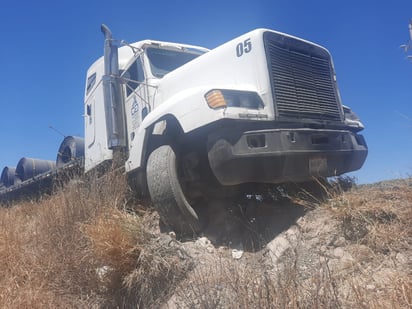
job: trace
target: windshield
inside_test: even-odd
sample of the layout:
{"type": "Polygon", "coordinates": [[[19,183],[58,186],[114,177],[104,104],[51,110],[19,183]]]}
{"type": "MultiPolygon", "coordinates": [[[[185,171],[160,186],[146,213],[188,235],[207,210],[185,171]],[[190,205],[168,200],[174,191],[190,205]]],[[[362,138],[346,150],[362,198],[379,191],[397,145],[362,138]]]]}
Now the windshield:
{"type": "Polygon", "coordinates": [[[147,48],[147,55],[149,59],[152,73],[156,77],[161,78],[166,74],[172,71],[186,63],[201,55],[203,52],[199,50],[195,50],[196,53],[193,53],[193,50],[173,50],[157,48],[153,48],[149,47],[151,48],[147,48]]]}

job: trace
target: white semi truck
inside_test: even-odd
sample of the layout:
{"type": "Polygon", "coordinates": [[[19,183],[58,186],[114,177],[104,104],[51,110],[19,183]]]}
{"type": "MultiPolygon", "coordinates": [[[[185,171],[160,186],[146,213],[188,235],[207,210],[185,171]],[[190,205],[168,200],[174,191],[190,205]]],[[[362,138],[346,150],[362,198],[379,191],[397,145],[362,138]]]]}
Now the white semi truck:
{"type": "Polygon", "coordinates": [[[326,49],[316,44],[282,33],[266,29],[254,30],[211,50],[196,46],[148,40],[131,44],[113,39],[109,28],[102,24],[105,41],[104,56],[97,60],[87,71],[84,106],[85,140],[76,139],[79,144],[69,144],[64,161],[72,161],[74,150],[84,147],[84,172],[88,172],[110,162],[123,166],[131,186],[138,194],[149,195],[163,222],[176,231],[182,233],[198,232],[202,227],[201,211],[211,197],[229,194],[259,183],[305,182],[315,177],[335,176],[361,168],[367,156],[367,146],[362,135],[357,133],[365,127],[350,108],[342,105],[331,56],[326,49]]]}

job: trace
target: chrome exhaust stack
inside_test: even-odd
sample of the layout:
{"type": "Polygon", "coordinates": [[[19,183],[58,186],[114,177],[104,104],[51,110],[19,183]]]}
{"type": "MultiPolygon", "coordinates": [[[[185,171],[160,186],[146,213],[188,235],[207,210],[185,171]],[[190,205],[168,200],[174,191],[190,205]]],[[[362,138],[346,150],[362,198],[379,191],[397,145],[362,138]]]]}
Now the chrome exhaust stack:
{"type": "Polygon", "coordinates": [[[118,44],[113,40],[111,31],[106,25],[102,24],[101,29],[105,37],[104,52],[104,64],[105,70],[103,78],[104,104],[105,108],[107,137],[108,148],[113,150],[118,149],[124,150],[127,146],[124,101],[120,79],[118,57],[118,44]]]}

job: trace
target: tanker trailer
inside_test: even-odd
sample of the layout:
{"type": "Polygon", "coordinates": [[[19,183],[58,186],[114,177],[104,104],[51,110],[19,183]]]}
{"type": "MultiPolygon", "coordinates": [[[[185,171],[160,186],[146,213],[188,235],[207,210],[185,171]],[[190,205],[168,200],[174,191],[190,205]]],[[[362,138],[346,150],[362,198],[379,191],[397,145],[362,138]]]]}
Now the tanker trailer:
{"type": "Polygon", "coordinates": [[[24,157],[20,159],[16,167],[11,167],[7,166],[3,168],[0,180],[0,203],[8,203],[15,200],[28,197],[35,198],[42,195],[51,193],[56,185],[66,182],[76,175],[83,173],[84,143],[83,138],[75,136],[66,136],[60,145],[57,155],[56,161],[53,161],[24,157]]]}

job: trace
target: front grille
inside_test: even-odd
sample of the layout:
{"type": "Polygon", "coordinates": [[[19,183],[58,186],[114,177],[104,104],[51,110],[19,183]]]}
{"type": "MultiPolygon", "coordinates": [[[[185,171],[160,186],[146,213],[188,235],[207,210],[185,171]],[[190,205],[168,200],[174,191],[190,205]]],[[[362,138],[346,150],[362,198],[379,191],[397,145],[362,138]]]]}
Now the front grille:
{"type": "Polygon", "coordinates": [[[265,32],[264,39],[275,107],[279,119],[286,118],[314,119],[318,120],[341,121],[341,113],[334,81],[330,57],[327,51],[319,47],[312,44],[271,32],[265,32]]]}

